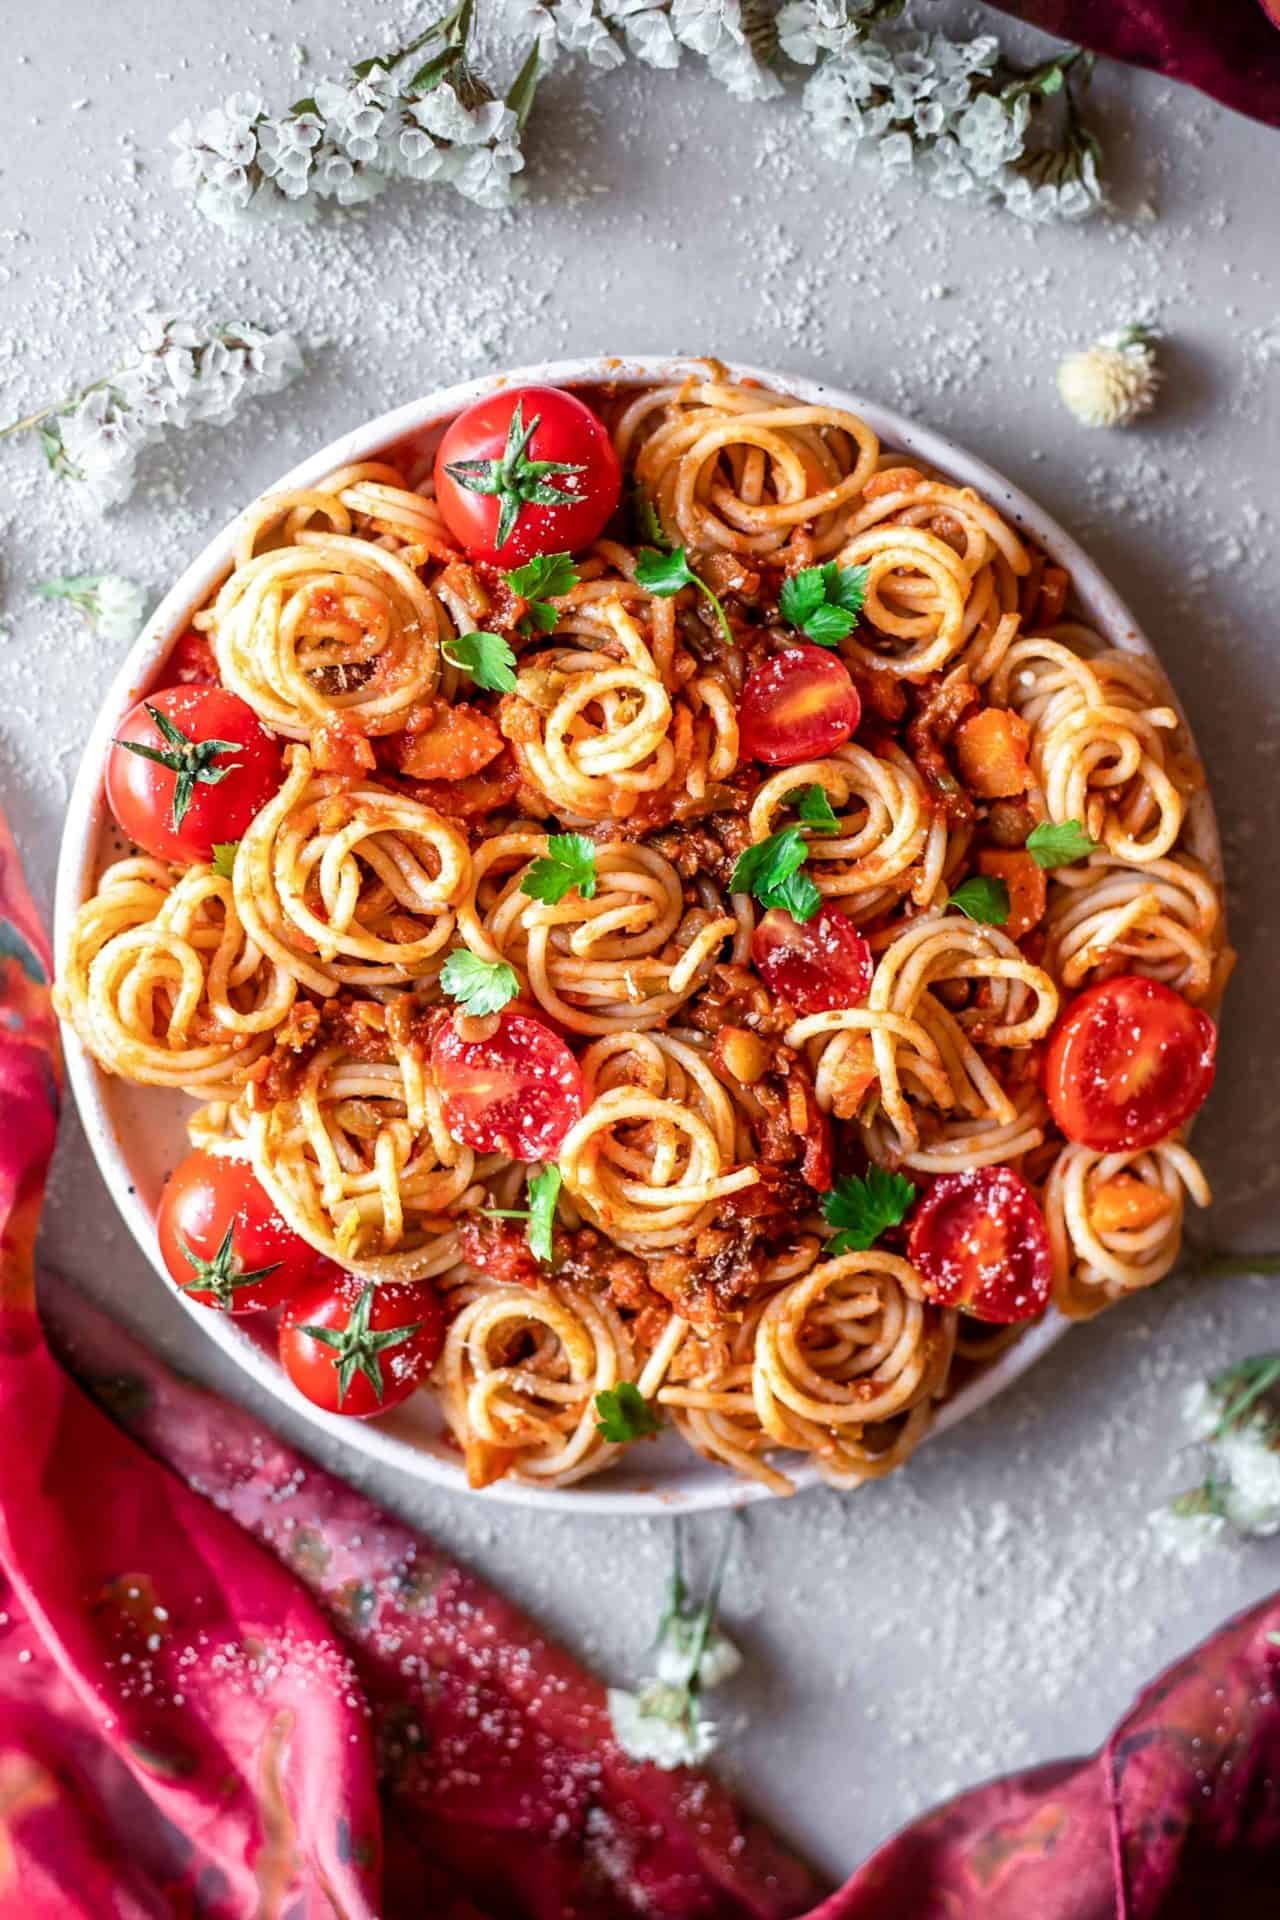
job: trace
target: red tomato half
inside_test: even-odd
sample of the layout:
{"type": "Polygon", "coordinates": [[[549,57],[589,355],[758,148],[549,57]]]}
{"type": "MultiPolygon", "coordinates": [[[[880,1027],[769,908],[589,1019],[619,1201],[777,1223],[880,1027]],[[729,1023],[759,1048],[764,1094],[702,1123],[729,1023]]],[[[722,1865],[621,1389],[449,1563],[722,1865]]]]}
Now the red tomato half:
{"type": "Polygon", "coordinates": [[[907,1255],[921,1276],[927,1296],[940,1305],[959,1308],[989,1323],[1010,1324],[1037,1317],[1048,1304],[1052,1282],[1052,1264],[1047,1228],[1039,1206],[1027,1183],[1009,1167],[997,1166],[940,1175],[913,1211],[907,1255]]]}
{"type": "Polygon", "coordinates": [[[162,1259],[174,1283],[198,1303],[236,1314],[278,1307],[310,1279],[322,1257],[289,1226],[245,1162],[195,1150],[180,1162],[164,1188],[157,1215],[157,1234],[162,1259]]]}
{"type": "Polygon", "coordinates": [[[591,409],[570,393],[546,385],[507,389],[469,407],[448,428],[437,452],[434,474],[437,501],[449,531],[473,559],[512,568],[536,555],[584,549],[594,543],[617,507],[621,489],[620,468],[605,426],[591,409]]]}
{"type": "Polygon", "coordinates": [[[752,961],[768,988],[803,1015],[860,1005],[869,990],[875,966],[870,947],[844,912],[827,902],[810,921],[799,923],[787,912],[775,908],[766,913],[752,935],[752,961]]]}
{"type": "Polygon", "coordinates": [[[313,1283],[292,1301],[281,1321],[278,1338],[279,1359],[293,1385],[310,1401],[330,1412],[361,1417],[379,1414],[407,1398],[432,1370],[444,1341],[444,1313],[438,1296],[429,1283],[410,1285],[365,1283],[327,1261],[313,1283]]]}
{"type": "Polygon", "coordinates": [[[441,1023],[432,1042],[432,1071],[442,1096],[445,1125],[454,1138],[482,1153],[500,1152],[511,1158],[528,1162],[553,1159],[570,1127],[582,1116],[585,1089],[578,1063],[564,1041],[534,1015],[508,1008],[495,1017],[494,1032],[486,1039],[464,1039],[456,1016],[441,1023]]]}
{"type": "Polygon", "coordinates": [[[841,659],[819,646],[799,645],[772,656],[751,671],[743,687],[738,712],[741,757],[776,766],[789,766],[824,756],[848,742],[857,727],[861,711],[860,698],[841,659]]]}
{"type": "Polygon", "coordinates": [[[1165,984],[1134,975],[1122,975],[1087,988],[1069,1007],[1050,1035],[1044,1062],[1044,1088],[1054,1120],[1068,1139],[1102,1151],[1140,1149],[1156,1144],[1186,1122],[1200,1107],[1210,1091],[1215,1074],[1216,1030],[1210,1018],[1165,984]]]}
{"type": "Polygon", "coordinates": [[[107,759],[106,790],[109,806],[123,833],[144,851],[162,859],[191,863],[210,860],[215,844],[239,840],[259,810],[280,786],[284,772],[280,746],[242,699],[220,686],[191,684],[170,687],[148,696],[127,713],[107,759]],[[154,717],[156,712],[174,733],[171,738],[154,717]],[[166,756],[162,764],[151,755],[166,756]]]}

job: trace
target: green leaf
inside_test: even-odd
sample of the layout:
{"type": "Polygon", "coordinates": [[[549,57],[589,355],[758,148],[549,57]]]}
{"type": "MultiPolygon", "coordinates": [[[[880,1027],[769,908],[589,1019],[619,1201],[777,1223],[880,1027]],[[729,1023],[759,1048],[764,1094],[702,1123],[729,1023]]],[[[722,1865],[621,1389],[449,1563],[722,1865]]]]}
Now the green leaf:
{"type": "Polygon", "coordinates": [[[92,602],[103,576],[85,574],[77,576],[64,576],[54,577],[38,584],[35,590],[40,597],[67,600],[85,608],[92,602]]]}
{"type": "Polygon", "coordinates": [[[714,610],[723,637],[728,645],[733,645],[733,632],[719,597],[689,566],[684,547],[665,552],[645,547],[638,556],[635,577],[638,584],[659,597],[670,597],[686,586],[693,586],[705,597],[714,610]]]}
{"type": "Polygon", "coordinates": [[[668,552],[652,548],[643,548],[637,559],[635,578],[642,587],[660,597],[670,597],[686,586],[701,585],[688,563],[686,549],[681,546],[668,552]]]}
{"type": "Polygon", "coordinates": [[[1081,822],[1074,819],[1064,823],[1042,822],[1033,829],[1026,841],[1026,849],[1042,869],[1050,870],[1080,861],[1101,847],[1085,830],[1081,822]]]}
{"type": "Polygon", "coordinates": [[[799,827],[790,826],[747,848],[735,864],[730,883],[730,892],[750,894],[764,906],[785,909],[798,921],[811,919],[821,906],[821,895],[810,878],[800,872],[807,857],[807,844],[799,827]]]}
{"type": "Polygon", "coordinates": [[[1210,1438],[1217,1441],[1238,1427],[1260,1402],[1280,1384],[1280,1351],[1268,1351],[1252,1356],[1214,1375],[1209,1383],[1214,1396],[1225,1405],[1221,1417],[1210,1438]]]}
{"type": "Polygon", "coordinates": [[[558,1167],[550,1164],[528,1178],[527,1189],[530,1204],[528,1216],[527,1239],[530,1249],[539,1261],[549,1265],[553,1259],[553,1232],[557,1202],[562,1183],[562,1176],[558,1167]]]}
{"type": "Polygon", "coordinates": [[[487,690],[507,692],[516,687],[516,656],[507,641],[498,633],[474,631],[447,640],[442,647],[444,658],[455,667],[468,674],[477,685],[487,690]]]}
{"type": "Polygon", "coordinates": [[[948,898],[945,906],[957,909],[976,922],[1001,926],[1009,920],[1010,900],[1007,884],[1002,880],[993,876],[973,875],[964,881],[948,898]]]}
{"type": "Polygon", "coordinates": [[[560,612],[548,602],[570,592],[578,583],[580,576],[570,553],[560,553],[536,556],[525,564],[507,572],[505,577],[510,589],[528,603],[527,611],[519,623],[521,632],[552,632],[557,624],[560,612]]]}
{"type": "Polygon", "coordinates": [[[824,1252],[829,1256],[869,1249],[886,1229],[899,1225],[916,1199],[916,1189],[912,1181],[897,1173],[872,1164],[865,1178],[850,1176],[839,1181],[822,1197],[821,1206],[824,1217],[837,1231],[827,1243],[824,1252]]]}
{"type": "Polygon", "coordinates": [[[548,905],[558,903],[571,889],[576,888],[581,898],[588,900],[594,897],[597,883],[594,843],[583,834],[570,833],[549,836],[546,855],[532,862],[521,883],[521,892],[548,905]]]}
{"type": "Polygon", "coordinates": [[[241,844],[239,840],[228,842],[214,843],[212,853],[212,864],[214,872],[225,879],[232,880],[236,854],[241,844]]]}
{"type": "Polygon", "coordinates": [[[479,1016],[496,1013],[518,994],[520,982],[514,968],[504,961],[488,961],[464,949],[457,949],[448,956],[440,975],[440,983],[444,991],[461,1004],[468,1015],[479,1016]]]}
{"type": "Polygon", "coordinates": [[[667,551],[667,543],[661,521],[651,497],[640,483],[635,482],[632,489],[631,502],[633,517],[642,541],[652,548],[662,551],[667,551]]]}
{"type": "Polygon", "coordinates": [[[521,67],[513,80],[505,98],[505,104],[516,116],[518,130],[523,130],[532,107],[537,86],[542,71],[539,43],[535,40],[521,67]]]}
{"type": "Polygon", "coordinates": [[[664,1423],[633,1382],[622,1381],[615,1389],[604,1389],[596,1394],[597,1431],[604,1440],[616,1444],[624,1444],[656,1434],[664,1423]]]}
{"type": "Polygon", "coordinates": [[[827,834],[836,833],[840,830],[840,823],[832,807],[826,791],[821,785],[813,783],[799,790],[798,798],[792,798],[799,821],[814,831],[827,834]]]}
{"type": "Polygon", "coordinates": [[[783,620],[801,630],[816,644],[834,647],[852,631],[864,602],[869,573],[867,567],[842,568],[832,561],[822,565],[801,570],[784,581],[779,600],[779,613],[783,620]]]}

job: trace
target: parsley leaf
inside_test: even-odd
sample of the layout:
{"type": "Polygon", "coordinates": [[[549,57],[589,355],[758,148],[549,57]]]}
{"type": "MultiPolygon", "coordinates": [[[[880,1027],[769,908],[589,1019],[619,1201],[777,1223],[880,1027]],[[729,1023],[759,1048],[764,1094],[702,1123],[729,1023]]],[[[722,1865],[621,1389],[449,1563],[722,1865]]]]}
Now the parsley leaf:
{"type": "Polygon", "coordinates": [[[597,1431],[606,1442],[623,1444],[655,1434],[664,1423],[633,1382],[622,1381],[615,1389],[604,1389],[596,1394],[597,1431]]]}
{"type": "Polygon", "coordinates": [[[445,992],[460,1003],[469,1015],[480,1016],[497,1012],[519,992],[519,980],[514,968],[504,961],[490,962],[461,947],[450,954],[440,974],[440,983],[445,992]]]}
{"type": "Polygon", "coordinates": [[[527,1208],[484,1208],[479,1210],[487,1218],[522,1220],[526,1222],[526,1242],[536,1258],[544,1264],[552,1264],[554,1259],[553,1234],[557,1203],[563,1177],[557,1166],[546,1165],[527,1175],[527,1192],[530,1204],[527,1208]]]}
{"type": "Polygon", "coordinates": [[[800,821],[814,831],[822,833],[835,833],[839,831],[839,822],[824,788],[816,782],[799,790],[798,798],[794,799],[795,810],[800,821]]]}
{"type": "Polygon", "coordinates": [[[720,599],[713,591],[689,566],[685,547],[678,547],[669,552],[647,547],[638,555],[635,577],[639,585],[659,597],[670,597],[686,586],[694,586],[708,601],[714,609],[722,634],[727,644],[733,645],[733,634],[720,599]]]}
{"type": "Polygon", "coordinates": [[[553,1257],[553,1231],[558,1198],[562,1183],[562,1176],[558,1167],[550,1164],[528,1178],[527,1189],[530,1204],[528,1216],[527,1239],[530,1249],[539,1261],[550,1265],[553,1257]]]}
{"type": "Polygon", "coordinates": [[[822,1197],[821,1208],[827,1223],[839,1230],[827,1241],[824,1251],[829,1256],[869,1249],[885,1230],[900,1223],[916,1198],[916,1189],[912,1181],[899,1174],[871,1164],[865,1179],[852,1175],[840,1180],[822,1197]]]}
{"type": "Polygon", "coordinates": [[[498,633],[474,631],[445,641],[442,650],[445,660],[468,675],[483,689],[507,692],[516,687],[515,655],[507,641],[498,633]]]}
{"type": "Polygon", "coordinates": [[[548,905],[558,903],[571,889],[576,888],[581,898],[587,901],[595,896],[597,882],[594,843],[583,834],[569,833],[548,836],[546,855],[532,862],[521,883],[521,892],[548,905]]]}
{"type": "Polygon", "coordinates": [[[1042,822],[1036,826],[1027,838],[1026,849],[1042,869],[1050,870],[1082,860],[1099,848],[1099,843],[1092,839],[1079,821],[1074,819],[1064,823],[1042,822]]]}
{"type": "Polygon", "coordinates": [[[229,879],[233,878],[234,861],[240,845],[240,840],[219,843],[214,843],[212,851],[212,866],[215,873],[224,878],[229,879]]]}
{"type": "Polygon", "coordinates": [[[841,568],[833,561],[801,571],[784,581],[779,600],[779,611],[783,620],[800,629],[816,644],[834,647],[852,631],[864,602],[868,577],[868,567],[841,568]]]}
{"type": "Polygon", "coordinates": [[[946,906],[956,908],[976,922],[1002,926],[1008,921],[1010,914],[1010,896],[1006,883],[999,878],[983,875],[972,875],[949,895],[946,906]]]}
{"type": "Polygon", "coordinates": [[[783,908],[798,921],[808,921],[821,906],[821,895],[811,879],[800,871],[807,856],[807,844],[799,827],[791,825],[746,849],[736,862],[730,882],[730,892],[750,894],[764,906],[783,908]]]}
{"type": "Polygon", "coordinates": [[[634,521],[643,542],[657,549],[666,550],[667,544],[661,522],[652,498],[640,483],[635,482],[632,489],[631,502],[634,521]]]}
{"type": "Polygon", "coordinates": [[[570,552],[534,556],[530,561],[506,573],[505,578],[510,589],[527,602],[527,610],[519,622],[520,631],[527,634],[537,631],[547,633],[553,631],[559,617],[558,610],[548,601],[566,594],[578,583],[580,577],[570,552]]]}

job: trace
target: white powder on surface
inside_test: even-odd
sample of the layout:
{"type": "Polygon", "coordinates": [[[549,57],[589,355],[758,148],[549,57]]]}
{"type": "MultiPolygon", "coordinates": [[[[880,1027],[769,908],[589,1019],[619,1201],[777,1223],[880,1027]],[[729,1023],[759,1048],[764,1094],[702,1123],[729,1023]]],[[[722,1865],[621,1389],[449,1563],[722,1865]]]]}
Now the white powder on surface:
{"type": "MultiPolygon", "coordinates": [[[[1242,966],[1229,1003],[1220,1089],[1196,1138],[1217,1188],[1216,1238],[1280,1246],[1274,974],[1280,810],[1274,447],[1280,401],[1279,264],[1256,182],[1275,140],[1185,91],[1102,64],[1094,84],[1120,211],[1116,220],[1049,232],[932,201],[815,157],[792,104],[743,108],[698,73],[591,76],[566,64],[544,86],[528,139],[530,198],[512,214],[486,214],[425,189],[397,188],[369,208],[232,240],[203,225],[168,183],[168,129],[235,88],[256,87],[274,104],[298,92],[297,67],[317,77],[394,35],[352,0],[307,5],[227,0],[212,16],[167,18],[119,0],[54,64],[30,27],[18,134],[0,174],[0,386],[10,418],[99,376],[130,337],[135,303],[291,327],[303,341],[308,374],[222,431],[193,430],[144,455],[136,499],[104,521],[84,516],[72,487],[47,475],[35,444],[0,443],[0,785],[41,901],[49,902],[61,818],[86,732],[118,658],[66,608],[33,600],[33,585],[52,574],[120,571],[159,594],[230,514],[302,456],[375,412],[487,368],[576,352],[712,351],[841,381],[945,430],[1031,490],[1078,535],[1136,607],[1191,711],[1225,825],[1242,966]],[[1105,448],[1061,416],[1052,374],[1069,347],[1136,318],[1160,324],[1167,386],[1151,419],[1105,448]]],[[[1181,1393],[1208,1368],[1275,1342],[1275,1282],[1175,1283],[1072,1335],[1017,1388],[883,1485],[753,1509],[726,1588],[726,1624],[748,1659],[729,1704],[746,1725],[725,1754],[725,1771],[832,1869],[842,1869],[920,1806],[995,1771],[1093,1745],[1156,1667],[1276,1580],[1280,1548],[1264,1544],[1178,1566],[1148,1537],[1147,1514],[1178,1485],[1181,1393]]],[[[482,1568],[612,1679],[628,1684],[644,1667],[670,1563],[664,1522],[549,1517],[434,1493],[360,1460],[273,1406],[273,1421],[482,1568]]],[[[176,1307],[134,1249],[71,1127],[52,1196],[46,1253],[191,1370],[256,1399],[176,1307]]],[[[710,1558],[719,1522],[696,1526],[697,1550],[710,1558]]]]}

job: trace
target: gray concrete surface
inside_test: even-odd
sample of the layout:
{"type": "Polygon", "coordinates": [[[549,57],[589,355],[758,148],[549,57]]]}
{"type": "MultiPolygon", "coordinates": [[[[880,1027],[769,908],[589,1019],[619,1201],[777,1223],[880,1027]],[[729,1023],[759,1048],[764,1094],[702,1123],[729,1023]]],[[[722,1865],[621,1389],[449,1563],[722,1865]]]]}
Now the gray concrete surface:
{"type": "MultiPolygon", "coordinates": [[[[49,0],[5,23],[16,66],[0,143],[0,388],[10,417],[109,368],[139,300],[295,326],[309,353],[306,380],[222,433],[192,432],[147,459],[137,498],[107,521],[87,520],[29,443],[0,446],[0,786],[41,901],[48,903],[68,782],[115,653],[31,592],[48,575],[115,567],[159,590],[225,518],[301,454],[372,413],[470,371],[565,352],[689,349],[833,376],[928,418],[1005,470],[1090,544],[1161,649],[1200,734],[1225,832],[1241,965],[1229,999],[1220,1083],[1197,1139],[1219,1196],[1207,1229],[1220,1245],[1280,1246],[1275,1082],[1280,1036],[1275,945],[1280,925],[1276,497],[1280,372],[1276,191],[1280,138],[1154,78],[1103,65],[1095,91],[1118,204],[1115,218],[1068,230],[1029,231],[1003,216],[939,205],[815,157],[794,102],[745,108],[700,74],[558,72],[545,89],[530,140],[530,199],[515,215],[485,215],[407,186],[370,209],[305,229],[230,240],[200,223],[169,184],[166,135],[180,117],[247,86],[282,104],[304,90],[289,47],[304,42],[310,78],[392,40],[396,15],[342,0],[230,0],[196,12],[139,0],[49,0]],[[1052,376],[1061,351],[1137,314],[1156,316],[1168,335],[1166,399],[1150,423],[1127,435],[1086,434],[1060,411],[1052,376]]],[[[1156,1666],[1277,1581],[1280,1548],[1257,1544],[1182,1569],[1156,1552],[1145,1515],[1177,1483],[1180,1392],[1207,1366],[1280,1341],[1275,1282],[1247,1278],[1210,1284],[1178,1280],[1067,1339],[1018,1389],[920,1457],[906,1475],[848,1498],[818,1494],[750,1515],[726,1606],[752,1659],[731,1700],[724,1769],[832,1873],[843,1870],[921,1805],[1002,1768],[1091,1746],[1156,1666]]],[[[386,1473],[371,1488],[487,1572],[612,1678],[637,1671],[657,1608],[668,1546],[660,1523],[543,1518],[433,1492],[386,1473]]],[[[69,1114],[43,1250],[179,1363],[231,1395],[244,1391],[129,1244],[69,1114]]],[[[924,5],[927,22],[976,21],[983,9],[924,5]]]]}

